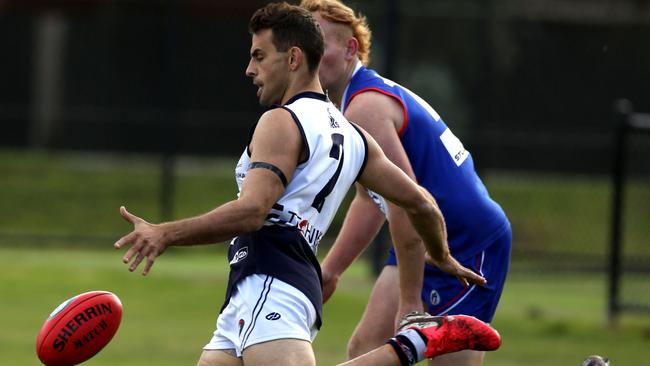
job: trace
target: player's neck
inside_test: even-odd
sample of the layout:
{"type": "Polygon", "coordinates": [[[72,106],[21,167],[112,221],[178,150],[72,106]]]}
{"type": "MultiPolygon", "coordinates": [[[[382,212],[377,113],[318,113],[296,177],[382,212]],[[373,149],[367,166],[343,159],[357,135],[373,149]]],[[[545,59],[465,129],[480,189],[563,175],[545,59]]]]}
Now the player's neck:
{"type": "Polygon", "coordinates": [[[358,59],[354,59],[347,63],[344,74],[343,73],[344,77],[340,78],[338,83],[331,86],[328,90],[328,94],[330,98],[334,104],[340,107],[342,104],[343,95],[349,83],[352,78],[357,65],[358,59]]]}
{"type": "Polygon", "coordinates": [[[315,75],[313,76],[301,77],[297,77],[289,83],[282,99],[282,103],[280,104],[285,104],[289,99],[298,94],[305,92],[314,92],[324,94],[323,89],[317,76],[315,75]]]}

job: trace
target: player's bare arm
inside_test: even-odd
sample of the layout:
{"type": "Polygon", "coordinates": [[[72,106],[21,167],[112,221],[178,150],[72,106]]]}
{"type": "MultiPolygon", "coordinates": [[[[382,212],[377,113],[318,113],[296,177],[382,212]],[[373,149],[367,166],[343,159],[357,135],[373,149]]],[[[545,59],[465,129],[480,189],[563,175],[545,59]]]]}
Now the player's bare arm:
{"type": "MultiPolygon", "coordinates": [[[[355,96],[350,102],[345,113],[347,118],[363,127],[377,142],[388,159],[396,165],[403,171],[415,182],[416,178],[398,134],[404,123],[404,109],[398,101],[391,97],[375,91],[366,91],[355,96]]],[[[413,311],[422,311],[421,292],[423,280],[424,255],[425,251],[421,238],[413,227],[405,211],[396,205],[389,203],[389,226],[398,262],[407,265],[398,265],[400,285],[400,303],[396,318],[396,323],[407,313],[413,311]]]]}
{"type": "MultiPolygon", "coordinates": [[[[134,225],[134,230],[114,243],[117,249],[132,245],[123,257],[123,262],[129,264],[129,270],[134,271],[142,261],[146,259],[143,276],[149,272],[156,258],[170,246],[178,246],[215,243],[228,240],[240,234],[256,230],[261,227],[270,209],[284,191],[284,183],[278,174],[271,169],[262,168],[248,170],[239,199],[226,203],[204,214],[191,218],[159,224],[152,224],[128,212],[123,206],[119,210],[124,219],[134,225]]],[[[286,180],[290,180],[302,152],[302,138],[289,112],[279,108],[267,112],[260,118],[250,144],[251,162],[263,162],[275,167],[285,176],[286,180]]]]}
{"type": "Polygon", "coordinates": [[[321,265],[323,278],[323,299],[325,303],[331,296],[335,290],[339,279],[342,274],[359,256],[377,234],[385,218],[383,214],[361,185],[355,184],[356,192],[355,196],[350,205],[340,231],[335,241],[321,265]]]}
{"type": "Polygon", "coordinates": [[[424,189],[415,183],[401,170],[387,159],[378,145],[371,136],[364,132],[368,141],[368,159],[366,167],[360,178],[360,183],[401,207],[405,210],[418,233],[423,240],[433,264],[440,268],[441,270],[458,277],[465,285],[472,283],[482,285],[486,284],[485,278],[460,265],[451,255],[447,243],[444,219],[432,196],[424,189]]]}

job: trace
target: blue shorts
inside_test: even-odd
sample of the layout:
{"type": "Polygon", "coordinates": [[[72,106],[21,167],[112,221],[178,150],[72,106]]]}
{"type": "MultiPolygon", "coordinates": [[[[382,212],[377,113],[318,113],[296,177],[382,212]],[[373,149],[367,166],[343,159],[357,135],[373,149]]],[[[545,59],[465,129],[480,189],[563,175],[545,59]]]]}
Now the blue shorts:
{"type": "MultiPolygon", "coordinates": [[[[465,289],[457,278],[446,273],[433,266],[426,264],[425,268],[422,298],[428,308],[428,312],[433,315],[457,314],[472,315],[487,323],[491,322],[501,295],[509,268],[512,237],[511,227],[508,225],[506,230],[491,244],[475,256],[461,263],[465,266],[484,276],[487,280],[487,286],[471,285],[465,289]]],[[[396,265],[396,256],[392,246],[385,265],[396,265]]]]}

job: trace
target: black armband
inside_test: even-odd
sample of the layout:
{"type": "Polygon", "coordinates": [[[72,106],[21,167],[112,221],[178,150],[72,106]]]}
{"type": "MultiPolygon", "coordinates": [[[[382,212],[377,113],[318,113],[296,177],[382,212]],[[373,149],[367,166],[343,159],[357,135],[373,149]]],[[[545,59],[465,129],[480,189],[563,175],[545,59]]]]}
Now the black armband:
{"type": "Polygon", "coordinates": [[[277,167],[272,164],[264,162],[252,162],[249,166],[249,170],[251,169],[260,168],[267,169],[271,171],[277,175],[280,179],[284,187],[286,187],[288,183],[286,178],[283,172],[277,167]]]}

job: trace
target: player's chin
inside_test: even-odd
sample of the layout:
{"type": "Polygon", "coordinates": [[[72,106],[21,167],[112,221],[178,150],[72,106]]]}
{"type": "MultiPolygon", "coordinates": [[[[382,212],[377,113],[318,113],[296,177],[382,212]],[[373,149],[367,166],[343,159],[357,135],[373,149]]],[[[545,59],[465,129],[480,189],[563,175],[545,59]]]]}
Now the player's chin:
{"type": "Polygon", "coordinates": [[[269,107],[274,103],[271,103],[269,98],[267,97],[262,93],[258,93],[258,98],[259,104],[263,107],[269,107]]]}
{"type": "Polygon", "coordinates": [[[281,104],[281,101],[276,99],[277,98],[273,98],[263,95],[265,94],[261,94],[259,98],[259,104],[263,107],[270,107],[277,104],[281,104]]]}
{"type": "Polygon", "coordinates": [[[271,106],[273,104],[271,103],[270,103],[266,101],[265,101],[260,98],[259,101],[259,105],[266,108],[271,106]]]}

